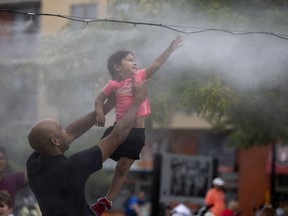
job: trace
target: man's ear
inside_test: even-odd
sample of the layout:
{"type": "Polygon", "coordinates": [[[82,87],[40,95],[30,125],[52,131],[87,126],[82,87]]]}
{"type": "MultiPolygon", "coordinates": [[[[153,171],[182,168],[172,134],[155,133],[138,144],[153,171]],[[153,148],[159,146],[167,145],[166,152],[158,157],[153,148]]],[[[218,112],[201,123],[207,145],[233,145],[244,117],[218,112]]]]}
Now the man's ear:
{"type": "Polygon", "coordinates": [[[59,145],[59,143],[56,137],[51,136],[50,139],[53,144],[57,146],[59,145]]]}

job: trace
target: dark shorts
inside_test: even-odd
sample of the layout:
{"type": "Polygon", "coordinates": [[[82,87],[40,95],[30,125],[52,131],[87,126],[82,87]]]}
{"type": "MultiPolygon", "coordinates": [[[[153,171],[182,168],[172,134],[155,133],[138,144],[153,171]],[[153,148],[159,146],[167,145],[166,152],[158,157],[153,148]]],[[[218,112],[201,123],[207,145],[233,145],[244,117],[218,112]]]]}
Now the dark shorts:
{"type": "MultiPolygon", "coordinates": [[[[142,149],[145,144],[145,128],[133,128],[130,132],[127,138],[110,156],[110,158],[116,161],[117,161],[122,157],[126,157],[135,160],[139,160],[140,158],[140,153],[142,149]]],[[[108,135],[113,130],[114,126],[109,126],[105,131],[101,139],[102,139],[108,135]]]]}

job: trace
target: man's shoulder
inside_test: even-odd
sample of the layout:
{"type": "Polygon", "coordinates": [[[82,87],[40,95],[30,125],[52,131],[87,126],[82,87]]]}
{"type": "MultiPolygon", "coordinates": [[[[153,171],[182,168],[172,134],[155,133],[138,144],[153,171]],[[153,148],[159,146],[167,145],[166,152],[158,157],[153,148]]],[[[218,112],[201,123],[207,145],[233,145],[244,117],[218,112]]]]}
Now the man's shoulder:
{"type": "Polygon", "coordinates": [[[39,152],[35,151],[34,152],[33,151],[29,157],[28,156],[27,162],[28,162],[35,159],[39,158],[40,154],[39,152]]]}

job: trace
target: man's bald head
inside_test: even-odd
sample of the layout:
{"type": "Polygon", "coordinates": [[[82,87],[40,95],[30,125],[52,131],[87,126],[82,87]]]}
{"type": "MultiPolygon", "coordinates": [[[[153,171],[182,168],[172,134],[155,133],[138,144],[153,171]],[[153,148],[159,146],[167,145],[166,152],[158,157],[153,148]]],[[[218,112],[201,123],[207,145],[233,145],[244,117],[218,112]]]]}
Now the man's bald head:
{"type": "Polygon", "coordinates": [[[58,122],[55,121],[50,119],[46,119],[38,122],[32,127],[28,135],[28,139],[31,147],[37,151],[41,152],[39,153],[43,153],[45,152],[52,147],[52,144],[51,137],[56,136],[61,132],[61,128],[58,122]]]}

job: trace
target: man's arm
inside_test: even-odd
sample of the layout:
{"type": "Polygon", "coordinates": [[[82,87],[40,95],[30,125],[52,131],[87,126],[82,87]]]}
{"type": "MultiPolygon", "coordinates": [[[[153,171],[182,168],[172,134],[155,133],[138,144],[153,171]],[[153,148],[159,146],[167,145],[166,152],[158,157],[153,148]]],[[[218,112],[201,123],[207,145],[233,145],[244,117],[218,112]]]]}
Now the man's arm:
{"type": "Polygon", "coordinates": [[[135,84],[135,79],[132,79],[133,90],[134,94],[134,99],[132,103],[129,108],[124,115],[117,123],[110,134],[101,140],[98,145],[101,150],[102,154],[102,161],[105,161],[120,144],[125,140],[133,126],[134,126],[136,118],[136,115],[140,106],[143,102],[147,96],[146,85],[146,81],[144,81],[138,85],[135,84]]]}
{"type": "Polygon", "coordinates": [[[102,91],[97,97],[95,101],[95,107],[96,117],[95,126],[104,127],[105,125],[105,120],[104,107],[104,103],[107,98],[107,97],[102,91]]]}
{"type": "Polygon", "coordinates": [[[146,75],[148,80],[155,72],[159,70],[159,69],[166,61],[169,58],[173,51],[175,51],[178,47],[182,46],[182,41],[183,41],[182,37],[178,35],[170,44],[166,50],[158,57],[157,57],[151,65],[146,69],[146,75]]]}
{"type": "MultiPolygon", "coordinates": [[[[95,124],[96,114],[96,113],[97,112],[93,111],[91,112],[77,120],[72,123],[65,128],[66,134],[66,142],[69,144],[79,137],[83,134],[95,124]]],[[[104,105],[104,113],[107,114],[115,105],[115,97],[114,94],[111,98],[110,96],[108,100],[104,105]]]]}

